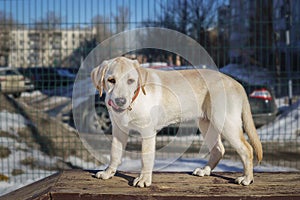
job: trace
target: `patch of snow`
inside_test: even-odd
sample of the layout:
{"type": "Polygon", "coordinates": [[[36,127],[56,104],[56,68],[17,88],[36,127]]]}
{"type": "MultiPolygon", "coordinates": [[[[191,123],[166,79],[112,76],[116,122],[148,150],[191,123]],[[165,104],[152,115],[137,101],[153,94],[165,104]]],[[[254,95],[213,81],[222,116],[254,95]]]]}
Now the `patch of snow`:
{"type": "Polygon", "coordinates": [[[35,91],[29,92],[22,92],[21,97],[34,97],[40,96],[44,95],[40,92],[42,91],[36,90],[35,91]]]}
{"type": "Polygon", "coordinates": [[[72,165],[80,168],[85,169],[95,168],[95,164],[92,162],[87,162],[83,160],[82,159],[75,156],[70,156],[66,159],[65,160],[66,162],[70,162],[72,165]]]}
{"type": "Polygon", "coordinates": [[[63,103],[71,100],[70,99],[69,97],[57,96],[52,96],[54,97],[50,97],[47,102],[47,104],[51,104],[49,105],[54,104],[63,103]]]}
{"type": "MultiPolygon", "coordinates": [[[[155,159],[154,171],[165,172],[192,172],[196,168],[200,167],[204,167],[207,162],[207,159],[183,158],[181,158],[171,163],[169,159],[155,159]]],[[[243,166],[241,162],[237,161],[222,159],[215,169],[212,171],[219,172],[243,172],[243,166]]],[[[141,168],[141,160],[139,159],[124,158],[121,165],[118,170],[122,171],[139,172],[141,168]]],[[[253,167],[255,172],[285,172],[298,171],[297,169],[286,167],[273,166],[266,163],[264,163],[261,165],[253,167]]],[[[104,170],[108,165],[103,165],[98,168],[98,170],[104,170]]]]}
{"type": "Polygon", "coordinates": [[[17,149],[21,149],[25,150],[29,149],[27,145],[26,144],[17,142],[16,140],[11,138],[5,137],[0,137],[0,146],[2,146],[10,148],[12,150],[17,149]]]}
{"type": "Polygon", "coordinates": [[[157,137],[157,142],[168,141],[166,142],[171,142],[175,141],[182,142],[184,145],[186,141],[188,143],[189,143],[193,141],[203,141],[203,139],[202,134],[198,135],[194,135],[180,136],[174,135],[176,136],[166,136],[164,135],[157,137]]]}
{"type": "MultiPolygon", "coordinates": [[[[4,195],[8,193],[18,189],[26,185],[26,183],[19,183],[9,182],[11,183],[1,181],[0,184],[0,196],[4,195]]],[[[32,183],[34,181],[30,180],[32,181],[28,181],[28,184],[32,183]]]]}
{"type": "Polygon", "coordinates": [[[257,130],[258,133],[260,137],[261,141],[267,141],[269,142],[273,141],[282,142],[286,142],[298,140],[300,141],[300,137],[299,133],[300,127],[300,101],[299,101],[287,109],[272,122],[264,126],[257,130]]]}
{"type": "Polygon", "coordinates": [[[22,179],[25,181],[21,182],[0,182],[0,197],[15,190],[20,189],[20,188],[28,185],[32,183],[33,183],[53,174],[52,172],[51,174],[49,174],[45,176],[36,178],[37,179],[22,179]]]}
{"type": "Polygon", "coordinates": [[[11,152],[7,158],[2,158],[0,164],[1,174],[5,175],[9,177],[9,182],[0,182],[0,196],[12,191],[29,184],[40,179],[56,173],[56,170],[45,170],[40,168],[48,168],[49,166],[53,166],[53,163],[56,163],[57,159],[56,157],[50,157],[39,151],[28,147],[25,143],[21,143],[14,139],[5,137],[0,137],[0,145],[3,146],[8,147],[11,152]],[[22,164],[22,160],[27,158],[34,158],[34,163],[32,164],[36,164],[39,166],[36,168],[31,168],[29,163],[26,165],[22,164]],[[15,169],[24,171],[23,173],[18,175],[13,175],[12,173],[15,169]]]}
{"type": "Polygon", "coordinates": [[[14,135],[17,135],[17,130],[20,128],[26,127],[27,121],[22,115],[14,113],[11,113],[5,110],[2,110],[0,113],[0,130],[7,132],[14,135]]]}
{"type": "Polygon", "coordinates": [[[287,97],[280,97],[282,98],[277,98],[276,97],[275,102],[278,108],[282,107],[286,107],[289,106],[287,99],[287,97]]]}
{"type": "Polygon", "coordinates": [[[10,181],[17,182],[22,182],[28,179],[35,179],[41,177],[39,176],[45,177],[45,175],[53,174],[53,171],[42,170],[41,168],[49,168],[49,166],[53,166],[53,162],[54,163],[58,162],[56,157],[50,157],[46,155],[38,150],[33,149],[29,148],[26,144],[19,142],[13,139],[9,139],[5,141],[5,138],[1,137],[0,140],[0,145],[8,147],[11,151],[10,155],[6,158],[2,158],[0,164],[1,173],[9,177],[10,181]],[[26,165],[22,164],[22,160],[27,158],[32,158],[34,159],[32,164],[38,165],[38,167],[32,169],[30,166],[31,162],[26,165]],[[24,173],[20,175],[13,176],[12,171],[15,169],[21,169],[24,173]]]}

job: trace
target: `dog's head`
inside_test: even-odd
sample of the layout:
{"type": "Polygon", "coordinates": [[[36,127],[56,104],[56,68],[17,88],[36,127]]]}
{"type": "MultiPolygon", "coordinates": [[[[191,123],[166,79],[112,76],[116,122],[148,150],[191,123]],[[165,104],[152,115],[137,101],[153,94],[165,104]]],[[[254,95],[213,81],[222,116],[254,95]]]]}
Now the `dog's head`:
{"type": "Polygon", "coordinates": [[[141,88],[145,94],[144,88],[144,84],[141,70],[139,64],[137,60],[131,60],[124,57],[118,57],[113,59],[104,61],[101,65],[97,67],[91,72],[91,77],[94,85],[98,90],[101,97],[104,89],[105,89],[107,102],[109,106],[111,106],[114,111],[120,113],[127,109],[131,109],[132,102],[136,99],[141,88]]]}

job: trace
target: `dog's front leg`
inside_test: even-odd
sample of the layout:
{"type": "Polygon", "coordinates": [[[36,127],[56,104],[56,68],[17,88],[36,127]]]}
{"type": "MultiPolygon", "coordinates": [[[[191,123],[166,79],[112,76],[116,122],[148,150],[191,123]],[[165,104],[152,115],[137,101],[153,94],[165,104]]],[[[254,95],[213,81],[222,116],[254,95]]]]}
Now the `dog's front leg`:
{"type": "Polygon", "coordinates": [[[101,171],[97,172],[95,176],[100,179],[108,179],[114,176],[118,167],[121,163],[123,152],[126,146],[128,137],[128,134],[120,129],[119,128],[118,126],[113,126],[113,136],[111,149],[110,162],[109,166],[103,171],[101,171]]]}
{"type": "Polygon", "coordinates": [[[142,156],[141,154],[142,160],[142,169],[140,174],[139,177],[136,178],[133,183],[133,186],[142,187],[147,187],[151,185],[152,181],[152,172],[154,164],[155,154],[155,143],[156,139],[155,134],[153,136],[145,138],[142,139],[142,156]]]}

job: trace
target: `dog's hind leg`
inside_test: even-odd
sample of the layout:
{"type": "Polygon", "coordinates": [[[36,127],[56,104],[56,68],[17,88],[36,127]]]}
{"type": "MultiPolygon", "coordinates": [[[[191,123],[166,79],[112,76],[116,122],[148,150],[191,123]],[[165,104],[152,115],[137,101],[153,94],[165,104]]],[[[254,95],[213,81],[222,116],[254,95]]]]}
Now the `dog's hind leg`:
{"type": "Polygon", "coordinates": [[[225,123],[223,135],[224,137],[231,145],[236,151],[239,155],[243,164],[244,169],[244,173],[242,177],[237,178],[235,181],[237,183],[245,186],[251,184],[253,181],[253,151],[252,147],[246,140],[243,134],[242,126],[235,122],[232,121],[228,122],[228,121],[225,123]]]}
{"type": "Polygon", "coordinates": [[[203,168],[196,168],[193,173],[193,175],[202,176],[209,176],[211,172],[216,166],[219,162],[220,160],[223,156],[225,152],[225,150],[221,140],[221,136],[217,130],[212,126],[209,120],[200,120],[199,123],[199,128],[205,139],[204,140],[210,151],[210,155],[209,160],[205,167],[203,168]]]}

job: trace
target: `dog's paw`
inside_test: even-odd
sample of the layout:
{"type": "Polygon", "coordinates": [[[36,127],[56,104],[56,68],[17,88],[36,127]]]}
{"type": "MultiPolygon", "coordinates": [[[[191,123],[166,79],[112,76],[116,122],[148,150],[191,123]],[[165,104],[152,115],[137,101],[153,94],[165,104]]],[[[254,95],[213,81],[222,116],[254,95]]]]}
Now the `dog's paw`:
{"type": "Polygon", "coordinates": [[[152,174],[150,173],[141,173],[139,177],[135,178],[133,182],[133,186],[139,187],[143,188],[141,187],[149,187],[151,185],[152,181],[152,174]]]}
{"type": "Polygon", "coordinates": [[[193,175],[202,177],[205,176],[210,176],[211,172],[211,168],[208,166],[207,166],[203,168],[197,168],[193,171],[193,175]]]}
{"type": "Polygon", "coordinates": [[[116,172],[115,170],[111,170],[110,168],[107,169],[103,171],[100,171],[95,174],[95,177],[100,179],[104,179],[104,180],[112,178],[115,174],[116,172]]]}
{"type": "Polygon", "coordinates": [[[253,184],[253,178],[248,176],[243,176],[241,177],[237,177],[239,178],[235,179],[235,183],[239,184],[240,185],[247,186],[251,184],[252,182],[253,184]]]}

